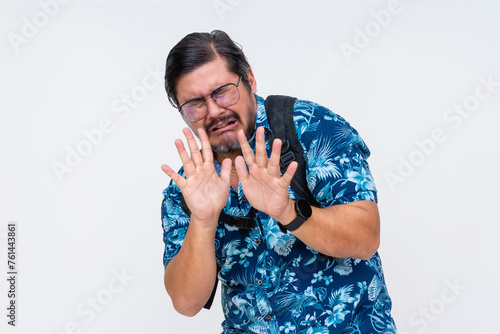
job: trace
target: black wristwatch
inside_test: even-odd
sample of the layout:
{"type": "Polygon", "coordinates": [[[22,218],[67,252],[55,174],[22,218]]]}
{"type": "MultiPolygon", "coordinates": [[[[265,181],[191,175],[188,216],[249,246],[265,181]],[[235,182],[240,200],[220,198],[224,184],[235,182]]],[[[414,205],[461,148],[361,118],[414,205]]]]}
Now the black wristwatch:
{"type": "Polygon", "coordinates": [[[298,198],[295,202],[295,209],[297,216],[293,221],[286,225],[284,225],[279,222],[278,221],[278,225],[283,233],[285,233],[288,231],[294,231],[300,227],[312,214],[311,206],[306,200],[298,198]]]}

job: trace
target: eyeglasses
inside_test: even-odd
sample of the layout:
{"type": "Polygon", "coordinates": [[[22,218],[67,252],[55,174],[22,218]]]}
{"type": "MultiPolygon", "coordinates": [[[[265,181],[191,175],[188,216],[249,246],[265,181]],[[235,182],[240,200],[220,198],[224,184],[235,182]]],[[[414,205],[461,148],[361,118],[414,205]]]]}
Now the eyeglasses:
{"type": "Polygon", "coordinates": [[[193,99],[185,103],[178,108],[179,111],[185,119],[194,122],[203,119],[206,115],[208,111],[206,100],[210,98],[220,107],[230,107],[238,102],[240,97],[238,87],[242,78],[241,76],[236,84],[230,83],[219,87],[210,93],[210,96],[206,98],[204,97],[193,99]]]}

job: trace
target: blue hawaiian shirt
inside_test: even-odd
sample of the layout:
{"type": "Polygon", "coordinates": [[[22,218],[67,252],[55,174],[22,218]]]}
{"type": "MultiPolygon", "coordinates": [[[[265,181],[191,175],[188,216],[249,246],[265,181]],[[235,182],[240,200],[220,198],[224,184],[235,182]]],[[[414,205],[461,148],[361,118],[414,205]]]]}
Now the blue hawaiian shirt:
{"type": "MultiPolygon", "coordinates": [[[[290,233],[282,233],[275,220],[262,212],[258,212],[255,220],[256,228],[242,229],[219,222],[214,246],[217,262],[221,269],[217,277],[221,283],[221,299],[225,319],[222,324],[224,333],[395,333],[396,329],[391,313],[391,301],[386,288],[380,257],[377,253],[367,261],[353,258],[333,258],[325,259],[290,233]]],[[[326,108],[314,103],[296,99],[294,106],[294,118],[296,130],[303,147],[306,164],[306,175],[309,188],[322,207],[343,204],[359,200],[377,201],[377,191],[366,160],[371,153],[355,129],[341,117],[326,108]]],[[[163,193],[162,215],[165,249],[163,259],[164,267],[179,252],[189,225],[189,218],[180,207],[181,192],[172,180],[163,193]]],[[[233,216],[247,216],[251,208],[239,183],[238,189],[231,188],[229,198],[224,211],[233,216]]],[[[257,102],[256,127],[263,126],[270,130],[264,106],[264,99],[255,95],[257,102]]],[[[290,198],[297,199],[295,192],[290,187],[289,192],[290,198]]],[[[220,165],[215,161],[216,170],[220,173],[220,165]]],[[[249,143],[254,148],[255,137],[249,143]]],[[[179,174],[184,175],[182,167],[179,174]]]]}

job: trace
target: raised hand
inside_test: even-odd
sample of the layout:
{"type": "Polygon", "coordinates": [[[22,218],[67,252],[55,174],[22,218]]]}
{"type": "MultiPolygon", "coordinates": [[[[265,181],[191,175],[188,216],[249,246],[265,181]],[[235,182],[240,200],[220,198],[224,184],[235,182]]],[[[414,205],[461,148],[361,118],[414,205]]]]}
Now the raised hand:
{"type": "Polygon", "coordinates": [[[272,149],[270,158],[268,160],[265,142],[265,135],[263,127],[258,127],[256,134],[256,149],[255,156],[242,130],[238,134],[238,138],[243,156],[237,157],[235,161],[236,168],[243,190],[248,201],[254,208],[267,214],[276,220],[281,221],[285,221],[289,218],[290,213],[294,214],[293,203],[288,194],[288,188],[295,172],[297,168],[297,162],[293,162],[289,165],[285,174],[281,177],[279,164],[282,141],[276,138],[272,144],[272,149]],[[248,166],[248,172],[245,165],[245,161],[248,166]]]}
{"type": "Polygon", "coordinates": [[[202,150],[200,150],[192,132],[188,128],[184,128],[183,132],[186,138],[190,152],[190,156],[184,146],[182,140],[178,139],[174,142],[184,167],[185,178],[180,175],[167,165],[162,165],[161,168],[169,177],[173,179],[181,191],[188,207],[191,211],[191,219],[203,223],[209,224],[218,218],[221,211],[226,204],[229,195],[231,163],[230,159],[225,159],[221,166],[221,173],[220,178],[215,169],[213,156],[208,137],[205,131],[200,128],[197,132],[201,142],[202,150]]]}

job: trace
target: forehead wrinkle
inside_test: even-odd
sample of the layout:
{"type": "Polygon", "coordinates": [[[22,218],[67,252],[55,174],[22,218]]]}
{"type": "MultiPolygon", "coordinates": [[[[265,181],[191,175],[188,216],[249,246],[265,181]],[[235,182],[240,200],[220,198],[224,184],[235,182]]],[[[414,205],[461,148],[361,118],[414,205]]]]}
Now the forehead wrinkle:
{"type": "Polygon", "coordinates": [[[176,92],[177,93],[179,105],[191,100],[201,98],[211,93],[216,89],[224,85],[232,82],[229,76],[234,73],[228,70],[226,61],[221,57],[217,56],[214,60],[204,64],[190,72],[183,75],[178,78],[176,84],[176,92]],[[186,95],[185,99],[180,99],[179,82],[187,80],[189,95],[186,95]]]}

